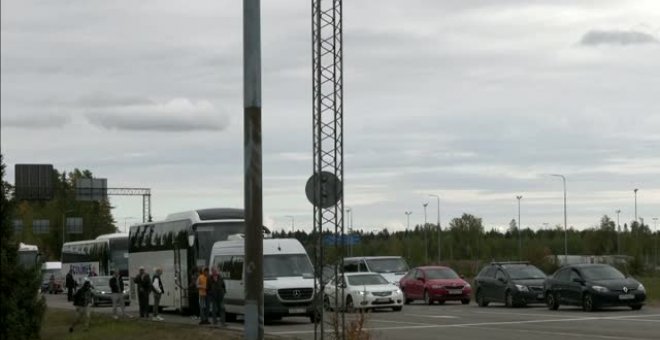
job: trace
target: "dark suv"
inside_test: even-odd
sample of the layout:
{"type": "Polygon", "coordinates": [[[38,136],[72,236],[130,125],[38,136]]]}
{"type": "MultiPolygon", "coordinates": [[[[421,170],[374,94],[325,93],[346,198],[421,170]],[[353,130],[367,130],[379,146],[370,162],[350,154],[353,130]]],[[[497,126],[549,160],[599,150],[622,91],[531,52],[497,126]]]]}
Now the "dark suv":
{"type": "Polygon", "coordinates": [[[536,267],[526,262],[493,262],[483,268],[474,280],[475,299],[480,307],[485,307],[491,302],[503,302],[508,307],[513,307],[524,306],[529,303],[540,303],[544,302],[544,296],[543,285],[546,275],[536,267]]]}
{"type": "Polygon", "coordinates": [[[644,286],[633,278],[627,277],[615,268],[606,264],[577,264],[562,267],[545,281],[546,302],[550,310],[557,310],[560,304],[582,306],[583,310],[588,311],[607,306],[628,306],[634,310],[641,309],[646,298],[646,291],[644,286]]]}

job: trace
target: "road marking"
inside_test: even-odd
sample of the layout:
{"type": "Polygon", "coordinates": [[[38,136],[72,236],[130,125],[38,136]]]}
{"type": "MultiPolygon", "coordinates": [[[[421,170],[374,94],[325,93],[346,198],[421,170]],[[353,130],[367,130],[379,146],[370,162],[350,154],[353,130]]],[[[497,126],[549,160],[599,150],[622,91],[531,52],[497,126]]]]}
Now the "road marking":
{"type": "Polygon", "coordinates": [[[469,328],[483,329],[503,331],[509,332],[514,331],[520,333],[536,334],[551,335],[559,336],[576,337],[585,338],[583,337],[593,338],[613,340],[628,340],[632,339],[639,340],[654,340],[647,338],[630,338],[629,336],[623,337],[590,334],[580,333],[567,333],[552,331],[529,330],[525,329],[499,328],[493,327],[471,327],[469,328]]]}
{"type": "Polygon", "coordinates": [[[385,320],[371,319],[367,319],[367,322],[374,322],[389,323],[400,324],[419,325],[432,325],[434,324],[424,323],[409,322],[399,321],[385,320]]]}
{"type": "MultiPolygon", "coordinates": [[[[490,322],[453,324],[433,325],[417,325],[393,327],[365,327],[364,329],[368,331],[399,330],[436,328],[469,327],[487,326],[506,325],[525,324],[546,323],[565,322],[588,321],[610,320],[629,319],[639,318],[639,315],[633,315],[631,316],[594,317],[588,317],[564,319],[526,320],[516,321],[490,322]]],[[[296,334],[314,334],[313,330],[308,331],[293,331],[273,332],[269,332],[269,334],[277,335],[296,334]]],[[[660,316],[660,314],[650,314],[643,317],[651,317],[660,316]]]]}
{"type": "Polygon", "coordinates": [[[413,314],[409,314],[407,313],[404,315],[409,316],[423,317],[432,318],[441,318],[450,319],[454,319],[458,318],[457,316],[439,315],[429,315],[413,314]]]}
{"type": "Polygon", "coordinates": [[[503,315],[508,315],[529,316],[537,316],[556,317],[565,318],[566,316],[567,315],[557,314],[551,314],[531,313],[523,313],[503,312],[498,312],[476,311],[475,314],[482,314],[503,315]]]}
{"type": "Polygon", "coordinates": [[[660,323],[660,320],[652,320],[637,318],[627,318],[629,319],[617,320],[615,321],[634,321],[649,322],[660,323]]]}

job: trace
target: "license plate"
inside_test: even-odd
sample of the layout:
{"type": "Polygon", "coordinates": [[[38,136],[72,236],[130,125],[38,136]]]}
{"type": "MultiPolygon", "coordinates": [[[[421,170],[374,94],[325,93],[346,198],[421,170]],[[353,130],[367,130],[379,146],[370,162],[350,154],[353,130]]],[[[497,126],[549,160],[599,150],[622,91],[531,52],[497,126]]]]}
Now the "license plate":
{"type": "Polygon", "coordinates": [[[539,299],[543,299],[544,297],[544,295],[542,294],[538,294],[537,297],[539,299]]]}
{"type": "Polygon", "coordinates": [[[302,314],[306,313],[306,309],[304,308],[290,308],[289,310],[289,314],[302,314]]]}
{"type": "Polygon", "coordinates": [[[376,302],[388,302],[391,300],[388,298],[380,298],[376,299],[376,302]]]}
{"type": "Polygon", "coordinates": [[[634,295],[630,294],[622,294],[624,295],[619,295],[619,299],[622,300],[630,300],[634,299],[634,295]]]}
{"type": "Polygon", "coordinates": [[[464,293],[461,291],[463,290],[457,289],[451,289],[447,291],[449,292],[449,294],[455,295],[464,293]]]}

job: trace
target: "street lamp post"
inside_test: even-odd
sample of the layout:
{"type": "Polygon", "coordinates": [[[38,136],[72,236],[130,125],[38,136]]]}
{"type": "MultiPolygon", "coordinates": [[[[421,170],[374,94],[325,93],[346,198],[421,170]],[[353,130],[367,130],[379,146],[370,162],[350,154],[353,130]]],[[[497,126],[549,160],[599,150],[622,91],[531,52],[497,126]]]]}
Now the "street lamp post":
{"type": "Polygon", "coordinates": [[[521,195],[517,195],[519,196],[516,196],[518,203],[518,240],[519,256],[519,260],[522,260],[522,251],[521,232],[521,227],[522,229],[521,220],[521,199],[524,197],[521,195]]]}
{"type": "Polygon", "coordinates": [[[566,179],[564,175],[558,174],[552,174],[551,176],[557,177],[561,178],[563,182],[564,200],[564,220],[565,234],[564,241],[565,259],[566,265],[568,262],[568,257],[567,236],[567,207],[566,200],[567,196],[566,187],[566,179]]]}
{"type": "Polygon", "coordinates": [[[424,220],[423,231],[424,235],[425,255],[425,264],[429,263],[428,262],[428,249],[427,230],[427,207],[429,203],[430,202],[425,202],[427,203],[423,203],[424,213],[424,220]]]}
{"type": "Polygon", "coordinates": [[[352,256],[352,240],[350,236],[352,235],[351,221],[352,219],[352,209],[349,207],[348,206],[346,210],[347,214],[348,230],[349,240],[348,238],[349,246],[349,256],[352,256]]]}
{"type": "Polygon", "coordinates": [[[614,212],[617,214],[617,254],[619,255],[621,254],[620,249],[620,235],[621,231],[620,224],[620,215],[621,211],[622,210],[618,209],[614,212]]]}
{"type": "Polygon", "coordinates": [[[634,211],[635,221],[638,222],[637,207],[637,193],[639,189],[636,188],[632,191],[634,191],[634,211]]]}
{"type": "MultiPolygon", "coordinates": [[[[404,214],[406,215],[407,219],[407,226],[406,231],[409,231],[410,229],[410,216],[412,213],[412,211],[405,211],[404,214]]],[[[407,247],[406,247],[408,255],[409,261],[410,259],[410,246],[409,243],[407,247]]]]}
{"type": "Polygon", "coordinates": [[[295,231],[295,217],[291,215],[288,215],[284,216],[291,219],[291,229],[292,235],[295,231]]]}
{"type": "Polygon", "coordinates": [[[441,234],[440,213],[440,196],[436,194],[431,194],[428,196],[433,197],[437,198],[437,233],[438,253],[438,260],[437,258],[438,264],[439,264],[441,260],[442,251],[441,242],[441,234]]]}
{"type": "Polygon", "coordinates": [[[655,263],[654,269],[654,273],[657,269],[658,265],[658,234],[657,223],[658,219],[659,218],[655,217],[653,218],[652,218],[654,222],[655,236],[655,258],[654,265],[655,263]]]}

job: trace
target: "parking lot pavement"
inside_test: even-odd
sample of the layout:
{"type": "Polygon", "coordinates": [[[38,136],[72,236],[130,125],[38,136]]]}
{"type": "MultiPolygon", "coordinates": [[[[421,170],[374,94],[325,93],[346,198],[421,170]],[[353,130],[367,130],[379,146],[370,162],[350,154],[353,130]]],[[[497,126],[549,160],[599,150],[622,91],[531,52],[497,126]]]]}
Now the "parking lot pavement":
{"type": "MultiPolygon", "coordinates": [[[[429,305],[417,304],[405,305],[402,312],[379,311],[366,314],[367,328],[373,339],[436,339],[441,338],[482,339],[528,339],[541,340],[562,338],[566,339],[641,340],[656,340],[660,338],[660,308],[645,307],[639,311],[633,311],[627,308],[616,308],[587,313],[578,308],[563,307],[558,311],[550,311],[542,305],[523,308],[508,308],[495,304],[485,308],[478,307],[474,304],[466,305],[448,303],[444,305],[429,305]]],[[[266,333],[293,339],[314,339],[314,325],[310,323],[308,318],[286,318],[282,320],[265,325],[266,333]]],[[[47,295],[48,306],[59,308],[73,308],[71,303],[66,302],[66,295],[47,295]]],[[[173,313],[166,313],[162,314],[166,321],[193,324],[196,320],[173,313]]],[[[112,307],[95,307],[94,313],[112,313],[112,307]]],[[[242,323],[229,323],[229,327],[241,331],[243,327],[242,323]]],[[[126,310],[133,315],[137,315],[137,306],[133,304],[126,310]]],[[[346,314],[346,323],[357,318],[359,314],[346,314]]],[[[330,328],[326,323],[326,330],[330,328]]]]}

